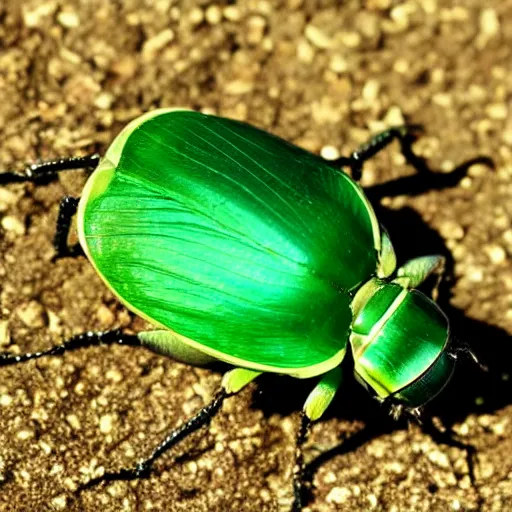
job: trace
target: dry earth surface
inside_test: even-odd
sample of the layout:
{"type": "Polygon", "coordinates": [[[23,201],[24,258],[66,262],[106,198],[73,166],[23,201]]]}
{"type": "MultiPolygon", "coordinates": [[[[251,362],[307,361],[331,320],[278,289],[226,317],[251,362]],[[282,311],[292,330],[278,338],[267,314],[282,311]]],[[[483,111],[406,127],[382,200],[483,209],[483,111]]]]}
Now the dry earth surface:
{"type": "MultiPolygon", "coordinates": [[[[510,337],[512,330],[512,1],[386,0],[254,0],[217,2],[157,0],[76,1],[56,0],[4,0],[0,5],[0,160],[2,169],[22,169],[26,161],[103,151],[123,125],[144,111],[161,106],[183,106],[248,121],[328,158],[348,153],[383,127],[409,122],[423,124],[426,132],[413,146],[434,174],[417,176],[394,145],[367,165],[363,180],[397,246],[399,260],[439,251],[449,259],[449,274],[439,296],[457,335],[470,343],[489,371],[462,362],[447,391],[424,412],[441,428],[453,428],[458,440],[475,448],[473,479],[465,449],[440,443],[416,425],[396,421],[349,378],[325,419],[316,424],[305,451],[313,481],[309,511],[360,510],[405,511],[512,511],[512,347],[510,337]]],[[[77,486],[103,471],[128,466],[158,443],[165,433],[210,400],[222,376],[216,371],[191,368],[137,348],[115,346],[91,348],[0,369],[0,511],[203,511],[274,511],[290,509],[294,443],[300,408],[312,384],[270,375],[227,402],[209,430],[204,429],[160,459],[149,480],[102,485],[77,494],[77,486]]],[[[87,174],[77,170],[44,185],[16,184],[0,185],[0,350],[24,352],[47,348],[73,333],[119,327],[135,331],[145,326],[117,303],[83,257],[52,262],[52,240],[59,198],[65,194],[79,195],[87,174]]]]}

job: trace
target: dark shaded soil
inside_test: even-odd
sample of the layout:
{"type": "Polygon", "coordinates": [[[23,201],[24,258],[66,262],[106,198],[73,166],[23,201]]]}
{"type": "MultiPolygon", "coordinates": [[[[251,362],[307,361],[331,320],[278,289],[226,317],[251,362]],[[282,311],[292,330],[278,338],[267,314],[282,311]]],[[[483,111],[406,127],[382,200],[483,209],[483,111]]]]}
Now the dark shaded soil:
{"type": "MultiPolygon", "coordinates": [[[[346,154],[383,127],[408,122],[424,124],[426,132],[413,147],[437,174],[423,179],[401,179],[414,174],[395,145],[366,166],[364,180],[397,247],[400,260],[437,251],[448,256],[450,275],[439,297],[459,337],[469,341],[489,372],[467,363],[460,366],[450,387],[428,410],[438,424],[453,428],[459,440],[475,447],[473,483],[465,449],[438,443],[417,426],[395,421],[349,379],[324,421],[316,424],[306,452],[315,485],[308,510],[381,510],[385,511],[512,510],[512,343],[512,224],[512,1],[506,0],[450,2],[446,0],[405,1],[377,0],[339,2],[322,0],[188,2],[131,0],[75,2],[5,0],[0,6],[0,152],[2,169],[21,169],[26,161],[105,150],[120,128],[139,114],[157,106],[183,106],[245,120],[327,157],[346,154]],[[491,157],[495,167],[474,162],[454,176],[454,168],[478,157],[491,157]]],[[[100,486],[75,496],[76,487],[101,471],[127,466],[152,449],[167,432],[211,399],[221,377],[219,373],[191,368],[140,349],[116,346],[91,348],[0,370],[0,511],[78,510],[261,511],[287,510],[291,502],[291,479],[298,414],[312,383],[270,376],[227,402],[209,430],[198,433],[158,461],[154,475],[149,480],[100,486]]],[[[79,195],[87,174],[78,170],[43,186],[16,184],[0,187],[0,350],[32,351],[47,348],[73,333],[116,327],[139,330],[144,323],[131,317],[107,291],[85,258],[64,259],[52,264],[52,240],[59,198],[65,194],[79,195]]]]}

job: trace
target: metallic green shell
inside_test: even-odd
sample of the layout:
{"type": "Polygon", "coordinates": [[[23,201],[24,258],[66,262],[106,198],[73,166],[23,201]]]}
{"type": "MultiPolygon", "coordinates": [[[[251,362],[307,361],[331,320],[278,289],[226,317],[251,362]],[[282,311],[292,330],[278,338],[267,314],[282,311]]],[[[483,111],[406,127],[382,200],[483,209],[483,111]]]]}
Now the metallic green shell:
{"type": "Polygon", "coordinates": [[[449,337],[449,327],[447,318],[433,301],[417,290],[408,290],[397,284],[383,284],[368,301],[355,318],[352,326],[351,343],[353,350],[356,375],[365,383],[375,390],[380,397],[384,398],[394,394],[401,401],[411,406],[421,405],[437,394],[450,378],[453,367],[452,361],[445,352],[449,337]]]}
{"type": "Polygon", "coordinates": [[[376,272],[380,235],[374,213],[357,183],[322,159],[261,130],[239,122],[188,111],[158,111],[135,121],[118,136],[85,188],[79,208],[79,233],[83,248],[107,284],[128,307],[154,323],[177,332],[196,348],[221,359],[250,368],[280,372],[302,377],[324,373],[341,362],[345,351],[352,319],[349,293],[376,272]]]}

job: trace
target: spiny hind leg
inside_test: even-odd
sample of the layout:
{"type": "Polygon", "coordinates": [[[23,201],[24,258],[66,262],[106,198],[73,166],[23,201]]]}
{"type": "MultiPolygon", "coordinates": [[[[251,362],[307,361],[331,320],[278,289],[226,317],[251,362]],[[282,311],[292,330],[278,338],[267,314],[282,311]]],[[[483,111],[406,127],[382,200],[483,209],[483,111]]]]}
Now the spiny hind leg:
{"type": "Polygon", "coordinates": [[[304,445],[308,438],[310,433],[312,423],[321,418],[332,401],[342,381],[342,371],[340,367],[336,367],[325,374],[310,394],[305,403],[301,417],[301,424],[298,432],[296,444],[296,459],[295,463],[293,485],[294,499],[292,507],[292,512],[300,512],[305,503],[307,487],[304,480],[304,472],[305,468],[303,450],[304,445]]]}
{"type": "Polygon", "coordinates": [[[226,398],[237,393],[258,376],[262,372],[239,368],[235,368],[224,375],[219,389],[211,402],[198,411],[194,416],[178,427],[172,430],[146,457],[139,460],[134,466],[110,472],[106,472],[102,475],[92,479],[78,488],[77,493],[102,483],[123,480],[133,480],[149,476],[154,462],[163,454],[200,428],[208,425],[220,410],[223,403],[226,398]]]}
{"type": "MultiPolygon", "coordinates": [[[[101,483],[122,480],[131,480],[146,477],[150,474],[153,464],[161,455],[200,428],[209,424],[213,418],[219,411],[225,398],[238,392],[258,376],[261,372],[246,369],[236,368],[226,373],[222,380],[221,386],[212,401],[201,409],[190,419],[170,432],[147,456],[139,460],[131,467],[105,473],[88,481],[77,489],[76,494],[101,483]]],[[[38,352],[22,354],[0,353],[0,366],[11,365],[47,356],[60,355],[69,350],[104,344],[122,344],[136,346],[144,345],[152,349],[155,342],[148,333],[141,333],[141,336],[123,334],[119,330],[102,332],[88,332],[73,337],[47,350],[38,352]]],[[[179,342],[175,341],[171,348],[167,347],[167,352],[172,349],[184,355],[179,342]]],[[[156,331],[158,340],[157,345],[161,344],[162,331],[156,331]]],[[[186,352],[185,357],[195,357],[194,352],[186,352]]],[[[161,346],[158,352],[162,353],[161,346]]]]}

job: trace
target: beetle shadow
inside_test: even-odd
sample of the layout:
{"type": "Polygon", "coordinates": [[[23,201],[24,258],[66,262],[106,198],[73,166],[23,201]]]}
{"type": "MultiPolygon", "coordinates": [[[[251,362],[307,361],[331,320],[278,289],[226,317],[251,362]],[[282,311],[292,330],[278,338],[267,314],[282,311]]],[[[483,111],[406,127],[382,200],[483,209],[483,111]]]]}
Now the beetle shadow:
{"type": "MultiPolygon", "coordinates": [[[[365,191],[375,207],[377,216],[388,231],[392,240],[400,263],[419,256],[431,254],[440,254],[446,257],[446,275],[440,285],[438,303],[449,319],[452,333],[455,338],[468,344],[486,370],[481,367],[470,358],[460,357],[453,377],[442,393],[423,408],[423,416],[427,418],[437,417],[449,433],[455,423],[461,422],[471,414],[490,413],[512,403],[512,378],[510,378],[512,354],[512,345],[509,334],[503,329],[465,316],[464,312],[450,304],[451,291],[454,281],[454,261],[443,240],[438,233],[427,225],[416,211],[407,207],[395,211],[387,209],[379,204],[379,199],[386,196],[407,195],[418,195],[431,190],[439,190],[457,185],[466,174],[469,167],[477,162],[492,166],[492,161],[484,156],[466,162],[449,174],[439,174],[428,171],[425,165],[420,166],[418,174],[371,187],[365,191]]],[[[397,421],[391,416],[389,407],[378,404],[353,378],[351,356],[345,362],[344,380],[333,402],[323,417],[323,421],[333,418],[341,420],[363,422],[364,426],[358,432],[343,439],[340,444],[320,455],[307,465],[305,472],[306,481],[311,482],[315,472],[323,463],[338,455],[351,452],[383,434],[407,428],[407,418],[403,417],[397,421]]],[[[302,408],[304,402],[312,388],[310,380],[299,380],[267,374],[260,379],[258,391],[253,400],[253,406],[263,411],[265,415],[277,414],[288,415],[302,408]]],[[[466,445],[454,439],[451,443],[448,435],[438,435],[433,438],[441,442],[462,448],[466,445]]],[[[432,428],[426,424],[424,430],[432,435],[432,428]]]]}

